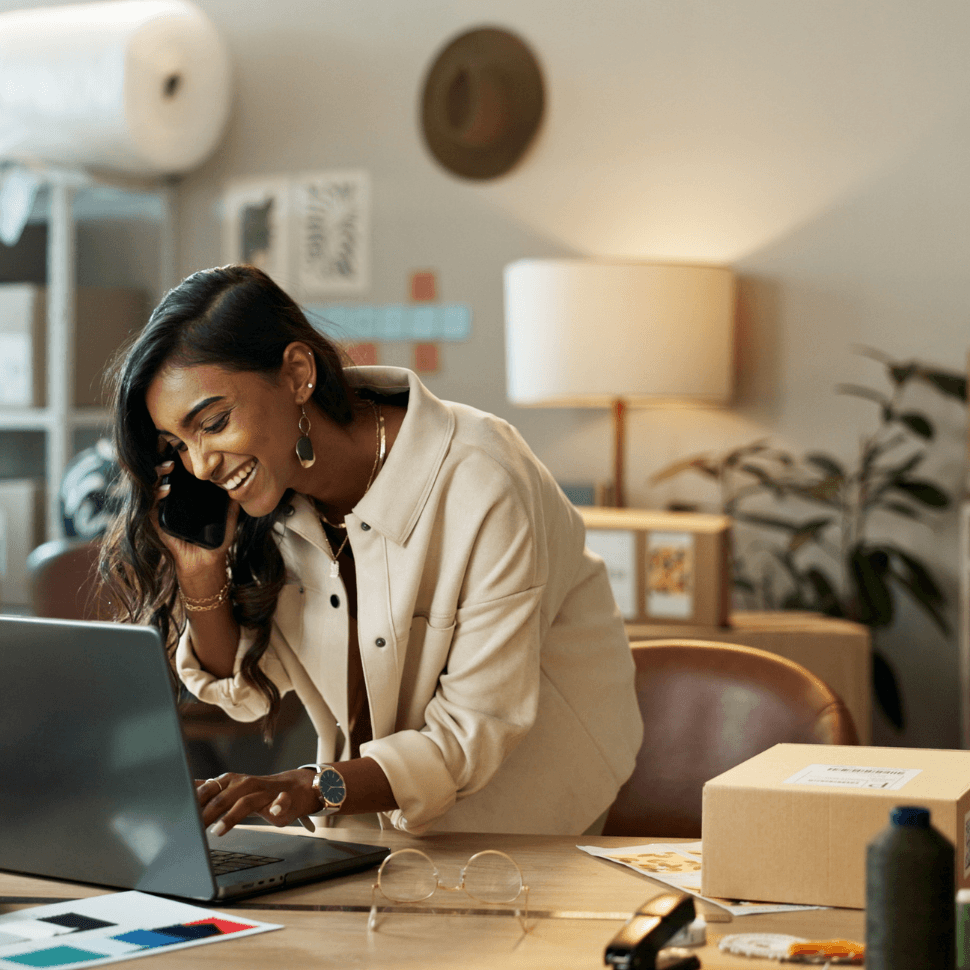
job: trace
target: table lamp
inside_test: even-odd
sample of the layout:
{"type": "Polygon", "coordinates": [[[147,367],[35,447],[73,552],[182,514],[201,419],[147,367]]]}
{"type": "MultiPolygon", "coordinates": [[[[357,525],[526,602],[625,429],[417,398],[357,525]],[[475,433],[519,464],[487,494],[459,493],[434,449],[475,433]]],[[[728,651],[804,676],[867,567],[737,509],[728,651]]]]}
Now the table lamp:
{"type": "Polygon", "coordinates": [[[624,455],[626,407],[649,407],[667,404],[716,406],[728,403],[732,392],[735,282],[731,269],[718,266],[570,258],[566,259],[524,259],[508,264],[504,272],[507,387],[508,400],[519,405],[573,407],[608,407],[612,409],[614,448],[613,500],[616,507],[624,506],[624,455]]]}

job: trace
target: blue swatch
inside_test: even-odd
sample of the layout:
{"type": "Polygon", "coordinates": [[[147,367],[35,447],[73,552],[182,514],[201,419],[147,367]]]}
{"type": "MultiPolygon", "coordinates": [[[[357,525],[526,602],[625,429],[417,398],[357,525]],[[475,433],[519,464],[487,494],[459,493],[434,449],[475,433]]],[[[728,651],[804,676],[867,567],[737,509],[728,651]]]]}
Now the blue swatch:
{"type": "Polygon", "coordinates": [[[59,946],[23,954],[3,957],[6,961],[32,967],[53,967],[91,960],[104,959],[104,953],[96,953],[70,946],[59,946]]]}
{"type": "Polygon", "coordinates": [[[135,930],[112,937],[115,939],[147,948],[164,946],[185,941],[183,937],[177,937],[153,930],[135,930]]]}

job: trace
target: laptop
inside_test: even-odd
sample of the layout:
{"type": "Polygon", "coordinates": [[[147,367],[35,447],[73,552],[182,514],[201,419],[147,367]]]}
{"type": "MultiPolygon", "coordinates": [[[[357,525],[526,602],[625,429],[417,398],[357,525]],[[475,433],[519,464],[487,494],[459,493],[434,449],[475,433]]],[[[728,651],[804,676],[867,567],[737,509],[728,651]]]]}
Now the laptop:
{"type": "Polygon", "coordinates": [[[230,900],[375,867],[389,852],[388,848],[276,832],[232,830],[222,837],[210,837],[204,829],[185,750],[170,669],[159,633],[152,627],[123,624],[0,616],[0,870],[199,900],[230,900]]]}

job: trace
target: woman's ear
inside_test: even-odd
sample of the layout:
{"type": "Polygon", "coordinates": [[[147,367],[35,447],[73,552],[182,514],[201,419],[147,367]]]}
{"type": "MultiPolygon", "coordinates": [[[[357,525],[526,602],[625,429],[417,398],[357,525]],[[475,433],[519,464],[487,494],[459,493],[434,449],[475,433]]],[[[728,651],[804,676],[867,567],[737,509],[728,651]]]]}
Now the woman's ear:
{"type": "Polygon", "coordinates": [[[299,340],[291,343],[285,348],[280,373],[281,379],[285,384],[295,395],[297,403],[302,405],[311,397],[316,383],[316,366],[314,354],[310,346],[299,340]]]}

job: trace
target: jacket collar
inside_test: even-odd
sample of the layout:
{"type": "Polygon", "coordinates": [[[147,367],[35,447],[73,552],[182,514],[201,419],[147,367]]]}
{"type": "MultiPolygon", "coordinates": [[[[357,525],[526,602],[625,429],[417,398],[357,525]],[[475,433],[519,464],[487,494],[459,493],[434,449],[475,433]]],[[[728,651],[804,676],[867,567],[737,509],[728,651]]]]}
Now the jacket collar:
{"type": "MultiPolygon", "coordinates": [[[[454,434],[455,418],[451,409],[428,390],[415,373],[404,368],[363,366],[347,368],[346,375],[351,387],[366,387],[378,393],[392,394],[407,391],[409,395],[408,409],[394,445],[382,469],[367,492],[350,513],[398,544],[406,543],[423,510],[439,473],[454,434]]],[[[279,520],[284,531],[291,530],[319,544],[322,530],[312,504],[303,496],[293,496],[294,514],[279,520]]]]}

